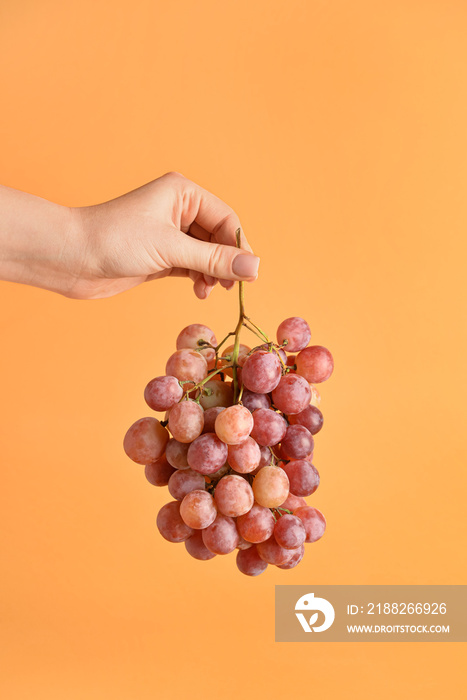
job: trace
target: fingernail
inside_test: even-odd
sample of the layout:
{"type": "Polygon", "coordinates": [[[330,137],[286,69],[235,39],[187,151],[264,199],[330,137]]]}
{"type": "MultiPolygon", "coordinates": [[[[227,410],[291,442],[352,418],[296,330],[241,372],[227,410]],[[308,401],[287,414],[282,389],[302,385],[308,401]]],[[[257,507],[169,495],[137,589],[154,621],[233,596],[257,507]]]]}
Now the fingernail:
{"type": "Polygon", "coordinates": [[[241,278],[245,278],[256,277],[258,271],[260,259],[254,255],[244,254],[239,254],[234,259],[232,265],[232,270],[235,275],[241,278]]]}

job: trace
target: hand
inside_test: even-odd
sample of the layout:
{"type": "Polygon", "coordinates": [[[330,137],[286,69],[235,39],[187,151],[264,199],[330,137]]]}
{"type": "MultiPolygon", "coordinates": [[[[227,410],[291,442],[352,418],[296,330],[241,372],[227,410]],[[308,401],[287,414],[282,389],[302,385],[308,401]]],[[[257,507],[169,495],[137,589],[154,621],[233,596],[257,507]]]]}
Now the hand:
{"type": "Polygon", "coordinates": [[[129,193],[99,205],[70,209],[6,188],[0,190],[0,211],[9,206],[5,223],[12,229],[9,240],[21,241],[21,250],[7,250],[0,271],[1,278],[43,287],[76,299],[97,299],[111,296],[144,282],[171,275],[191,278],[194,284],[194,293],[204,300],[218,281],[229,290],[237,280],[253,281],[257,275],[259,259],[253,255],[245,237],[241,235],[241,252],[237,249],[235,231],[241,225],[234,211],[224,202],[178,173],[169,173],[129,193]],[[15,235],[18,230],[26,230],[34,226],[34,235],[15,235]]]}

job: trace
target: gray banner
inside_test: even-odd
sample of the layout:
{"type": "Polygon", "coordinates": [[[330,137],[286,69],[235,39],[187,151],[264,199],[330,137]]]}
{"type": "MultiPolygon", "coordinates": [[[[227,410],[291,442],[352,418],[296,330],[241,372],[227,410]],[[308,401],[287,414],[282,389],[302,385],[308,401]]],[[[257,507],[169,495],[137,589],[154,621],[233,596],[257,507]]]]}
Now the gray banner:
{"type": "Polygon", "coordinates": [[[467,642],[467,586],[455,585],[309,585],[276,585],[275,590],[275,642],[467,642]]]}

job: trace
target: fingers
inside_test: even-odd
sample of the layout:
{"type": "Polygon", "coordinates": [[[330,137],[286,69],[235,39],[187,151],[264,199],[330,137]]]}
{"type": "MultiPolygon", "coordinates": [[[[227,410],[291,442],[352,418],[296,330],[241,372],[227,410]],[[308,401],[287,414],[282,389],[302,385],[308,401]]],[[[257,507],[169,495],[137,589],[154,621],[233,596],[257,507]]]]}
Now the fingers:
{"type": "Polygon", "coordinates": [[[230,245],[201,241],[186,235],[174,228],[172,231],[163,237],[163,250],[158,251],[162,255],[168,267],[175,268],[183,268],[199,272],[211,278],[221,279],[225,281],[253,281],[258,276],[259,258],[247,252],[241,252],[230,245]]]}

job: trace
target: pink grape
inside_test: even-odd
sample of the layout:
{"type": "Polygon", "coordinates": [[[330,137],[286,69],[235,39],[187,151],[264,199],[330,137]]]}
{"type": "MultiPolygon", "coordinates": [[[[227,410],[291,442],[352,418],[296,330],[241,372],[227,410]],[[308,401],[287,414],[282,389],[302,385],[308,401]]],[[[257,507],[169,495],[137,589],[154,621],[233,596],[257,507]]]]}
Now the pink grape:
{"type": "Polygon", "coordinates": [[[257,441],[261,446],[272,446],[278,444],[282,440],[286,433],[287,427],[287,423],[283,416],[270,409],[261,408],[254,411],[252,415],[253,423],[253,428],[251,431],[251,437],[257,441]]]}
{"type": "Polygon", "coordinates": [[[263,350],[259,350],[250,355],[246,360],[243,366],[242,373],[242,380],[245,388],[256,393],[269,393],[277,386],[281,378],[281,364],[275,352],[270,352],[263,350]]]}
{"type": "Polygon", "coordinates": [[[198,350],[205,358],[208,363],[212,362],[215,357],[215,349],[207,347],[203,348],[199,345],[199,341],[204,341],[215,347],[217,346],[217,342],[216,337],[212,330],[203,324],[190,324],[181,331],[176,340],[176,346],[177,350],[188,348],[198,350]]]}
{"type": "Polygon", "coordinates": [[[237,530],[235,521],[230,517],[218,514],[216,518],[206,529],[202,530],[202,535],[204,544],[209,550],[218,555],[227,554],[236,549],[239,542],[239,536],[237,530]]]}
{"type": "Polygon", "coordinates": [[[280,505],[281,509],[286,509],[292,511],[294,514],[294,510],[302,506],[308,505],[303,497],[296,496],[289,492],[288,498],[280,505]]]}
{"type": "Polygon", "coordinates": [[[274,536],[278,544],[285,549],[295,549],[300,546],[305,542],[306,534],[305,526],[297,515],[288,514],[284,514],[276,521],[274,528],[274,536]]]}
{"type": "Polygon", "coordinates": [[[257,543],[264,541],[270,538],[274,531],[275,522],[274,517],[270,509],[262,506],[255,502],[251,509],[243,515],[237,518],[237,528],[240,535],[248,542],[257,543]]]}
{"type": "Polygon", "coordinates": [[[311,398],[311,391],[310,386],[305,378],[297,374],[288,374],[282,377],[278,385],[272,392],[272,398],[275,406],[287,415],[291,415],[301,413],[309,405],[311,398]]]}
{"type": "Polygon", "coordinates": [[[220,469],[227,461],[228,451],[227,445],[220,440],[215,433],[205,433],[196,438],[189,446],[187,458],[189,466],[194,470],[203,474],[209,475],[214,473],[220,469]]]}
{"type": "Polygon", "coordinates": [[[145,465],[155,461],[163,455],[167,443],[169,439],[169,435],[165,427],[162,426],[160,422],[153,417],[147,417],[137,420],[128,430],[123,441],[124,450],[128,457],[137,463],[145,465]]]}
{"type": "Polygon", "coordinates": [[[315,492],[319,485],[320,479],[317,469],[310,463],[303,459],[290,461],[286,464],[281,465],[283,470],[285,471],[289,479],[290,485],[290,492],[297,496],[308,496],[315,492]]]}
{"type": "Polygon", "coordinates": [[[260,462],[258,466],[260,468],[272,464],[272,456],[269,447],[265,446],[260,446],[260,454],[261,452],[260,462]]]}
{"type": "Polygon", "coordinates": [[[157,526],[161,535],[170,542],[181,542],[187,540],[193,533],[193,529],[185,523],[180,514],[180,503],[177,501],[173,501],[164,505],[159,511],[157,517],[157,526]]]}
{"type": "Polygon", "coordinates": [[[187,459],[187,454],[189,447],[189,443],[182,443],[172,438],[168,442],[166,448],[166,457],[169,463],[175,468],[181,470],[187,469],[189,467],[187,459]]]}
{"type": "Polygon", "coordinates": [[[271,537],[263,542],[256,544],[257,551],[261,559],[270,564],[273,564],[277,566],[284,564],[290,559],[291,555],[290,551],[280,546],[272,535],[271,537]]]}
{"type": "Polygon", "coordinates": [[[240,405],[235,405],[225,408],[217,417],[215,423],[215,431],[220,440],[229,445],[237,445],[248,437],[253,427],[253,416],[246,408],[240,405]]]}
{"type": "Polygon", "coordinates": [[[238,568],[241,573],[250,576],[256,576],[265,571],[268,565],[259,555],[256,546],[255,545],[245,550],[241,550],[237,553],[236,562],[238,568]]]}
{"type": "Polygon", "coordinates": [[[168,481],[168,488],[169,492],[174,499],[181,501],[189,493],[194,490],[205,490],[205,481],[203,475],[190,469],[187,469],[182,471],[176,469],[171,475],[168,481]]]}
{"type": "Polygon", "coordinates": [[[285,564],[279,565],[278,568],[286,570],[293,568],[298,565],[303,558],[305,551],[305,546],[302,544],[301,546],[293,550],[291,557],[287,560],[285,564]]]}
{"type": "Polygon", "coordinates": [[[170,477],[176,470],[167,460],[165,455],[164,455],[151,463],[145,466],[145,477],[152,485],[159,486],[166,486],[169,482],[170,477]]]}
{"type": "Polygon", "coordinates": [[[214,493],[214,497],[218,510],[224,515],[232,517],[238,517],[249,511],[252,507],[254,502],[254,498],[252,489],[248,482],[243,477],[236,475],[228,475],[221,478],[216,487],[214,493]]]}
{"type": "Polygon", "coordinates": [[[201,392],[199,401],[204,410],[214,407],[224,407],[231,406],[233,402],[233,392],[231,383],[211,379],[204,384],[203,388],[208,390],[209,396],[201,392]]]}
{"type": "Polygon", "coordinates": [[[168,426],[174,438],[179,442],[188,443],[193,441],[201,434],[204,424],[204,412],[200,405],[191,400],[183,400],[172,408],[169,413],[168,426]]]}
{"type": "Polygon", "coordinates": [[[210,433],[215,432],[215,421],[220,412],[225,409],[223,408],[225,407],[217,406],[212,408],[208,408],[204,413],[204,422],[203,433],[210,433]]]}
{"type": "Polygon", "coordinates": [[[254,478],[253,487],[254,499],[261,505],[267,508],[275,508],[281,505],[287,498],[289,491],[289,480],[287,474],[284,469],[274,466],[266,466],[259,470],[254,478]]]}
{"type": "Polygon", "coordinates": [[[214,553],[207,549],[204,543],[202,535],[203,530],[195,530],[192,536],[185,541],[185,546],[188,553],[194,558],[198,560],[210,560],[216,556],[214,553]]]}
{"type": "Polygon", "coordinates": [[[287,455],[288,459],[304,459],[305,457],[313,452],[314,444],[314,439],[310,432],[303,425],[290,425],[281,443],[281,449],[283,453],[287,455]]]}
{"type": "MultiPolygon", "coordinates": [[[[233,372],[232,368],[225,366],[232,363],[232,356],[234,348],[233,344],[223,350],[222,356],[219,360],[218,367],[226,368],[223,370],[228,377],[233,377],[233,372]]],[[[243,344],[239,344],[239,350],[237,362],[238,367],[242,367],[250,350],[250,347],[243,344]]]]}
{"type": "Polygon", "coordinates": [[[180,514],[183,520],[190,528],[197,529],[203,529],[209,526],[214,520],[217,514],[217,509],[212,495],[208,491],[198,489],[189,492],[182,500],[180,506],[180,514]]]}
{"type": "Polygon", "coordinates": [[[306,347],[310,341],[311,337],[310,329],[308,324],[303,318],[297,317],[292,317],[283,321],[279,326],[277,330],[277,341],[280,346],[287,340],[286,349],[289,352],[296,352],[300,351],[306,347]]]}
{"type": "Polygon", "coordinates": [[[207,362],[201,353],[190,349],[179,349],[169,357],[166,367],[166,375],[172,375],[179,380],[189,382],[184,385],[184,391],[191,389],[193,385],[198,383],[207,377],[208,371],[207,362]]]}
{"type": "Polygon", "coordinates": [[[144,392],[144,397],[147,404],[155,411],[167,411],[174,405],[180,401],[183,396],[183,390],[179,383],[178,379],[172,376],[162,376],[152,379],[147,385],[144,392]]]}
{"type": "Polygon", "coordinates": [[[331,376],[334,364],[332,356],[328,349],[322,346],[310,346],[301,351],[297,356],[296,361],[297,369],[297,373],[302,376],[310,383],[320,383],[325,381],[331,376]]]}
{"type": "Polygon", "coordinates": [[[294,515],[300,518],[304,525],[306,532],[306,542],[311,543],[320,539],[323,535],[326,528],[326,520],[322,512],[315,508],[306,506],[298,508],[294,511],[294,515]]]}
{"type": "Polygon", "coordinates": [[[267,394],[258,394],[247,389],[244,389],[242,396],[242,403],[244,407],[245,407],[253,413],[254,410],[261,408],[269,408],[271,405],[271,400],[267,394]]]}
{"type": "Polygon", "coordinates": [[[261,453],[260,448],[256,441],[249,437],[247,437],[244,441],[237,445],[230,445],[228,448],[228,461],[231,467],[236,471],[240,473],[249,473],[255,470],[259,465],[261,458],[261,453]]]}
{"type": "Polygon", "coordinates": [[[323,414],[315,405],[308,405],[302,412],[288,417],[290,424],[295,425],[299,424],[307,428],[312,435],[317,434],[321,429],[323,425],[323,414]]]}
{"type": "Polygon", "coordinates": [[[249,548],[253,546],[251,542],[246,541],[239,533],[239,541],[237,545],[237,549],[242,550],[248,549],[249,548]]]}

